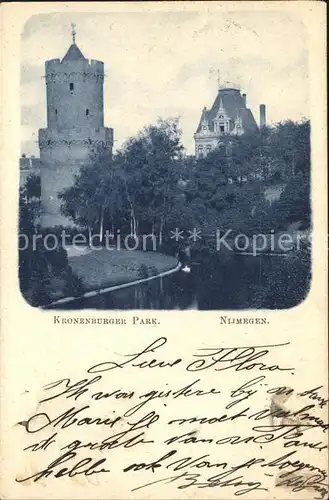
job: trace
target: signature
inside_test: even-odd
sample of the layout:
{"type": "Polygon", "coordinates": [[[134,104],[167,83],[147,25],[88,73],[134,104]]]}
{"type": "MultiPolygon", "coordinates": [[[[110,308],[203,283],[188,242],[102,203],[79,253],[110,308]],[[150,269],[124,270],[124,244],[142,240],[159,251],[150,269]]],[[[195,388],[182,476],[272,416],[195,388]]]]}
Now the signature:
{"type": "Polygon", "coordinates": [[[164,456],[149,463],[134,463],[123,469],[123,472],[139,472],[143,470],[149,470],[153,472],[159,468],[171,469],[179,474],[164,477],[137,486],[132,491],[146,488],[158,483],[168,484],[174,482],[178,489],[185,489],[191,487],[201,488],[214,487],[235,487],[234,496],[244,495],[254,490],[268,491],[268,488],[264,487],[260,481],[246,480],[241,473],[256,467],[282,469],[290,466],[290,470],[280,473],[276,486],[290,486],[294,492],[300,491],[306,488],[312,488],[323,496],[314,498],[323,498],[328,491],[328,484],[324,482],[327,477],[326,471],[297,460],[291,460],[297,451],[290,452],[276,459],[269,461],[262,457],[258,458],[252,458],[235,466],[230,466],[227,461],[219,462],[212,462],[209,454],[200,456],[196,458],[190,457],[179,458],[168,462],[169,459],[177,454],[178,450],[172,450],[164,456]],[[223,470],[217,474],[203,478],[202,473],[191,471],[193,469],[212,469],[214,468],[223,470]],[[300,473],[304,469],[313,473],[306,478],[301,475],[296,475],[296,471],[300,473]]]}

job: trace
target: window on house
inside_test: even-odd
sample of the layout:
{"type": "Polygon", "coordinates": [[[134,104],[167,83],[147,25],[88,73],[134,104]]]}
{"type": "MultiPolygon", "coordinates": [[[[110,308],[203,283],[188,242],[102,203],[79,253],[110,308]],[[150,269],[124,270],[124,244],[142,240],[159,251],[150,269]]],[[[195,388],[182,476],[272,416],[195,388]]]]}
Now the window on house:
{"type": "Polygon", "coordinates": [[[85,111],[86,116],[89,116],[89,110],[87,107],[85,111]]]}
{"type": "Polygon", "coordinates": [[[71,95],[72,95],[74,91],[74,84],[72,83],[69,84],[69,88],[71,95]]]}

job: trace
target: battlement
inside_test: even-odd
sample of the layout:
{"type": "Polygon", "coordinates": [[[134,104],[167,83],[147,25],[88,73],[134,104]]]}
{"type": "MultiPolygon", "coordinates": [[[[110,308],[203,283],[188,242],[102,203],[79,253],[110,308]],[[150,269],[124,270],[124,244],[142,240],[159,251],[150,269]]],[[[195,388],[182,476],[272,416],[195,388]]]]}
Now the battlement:
{"type": "Polygon", "coordinates": [[[104,63],[102,61],[91,59],[92,60],[88,60],[89,65],[94,68],[100,68],[103,72],[104,70],[104,63]]]}
{"type": "Polygon", "coordinates": [[[54,58],[56,59],[52,59],[45,62],[46,68],[49,66],[56,65],[60,63],[60,59],[58,58],[54,58]]]}
{"type": "Polygon", "coordinates": [[[81,72],[89,74],[95,73],[100,75],[104,75],[104,64],[102,61],[94,60],[82,59],[74,61],[65,61],[58,59],[53,59],[45,62],[45,67],[46,75],[50,73],[56,73],[71,72],[69,73],[77,72],[81,72]]]}

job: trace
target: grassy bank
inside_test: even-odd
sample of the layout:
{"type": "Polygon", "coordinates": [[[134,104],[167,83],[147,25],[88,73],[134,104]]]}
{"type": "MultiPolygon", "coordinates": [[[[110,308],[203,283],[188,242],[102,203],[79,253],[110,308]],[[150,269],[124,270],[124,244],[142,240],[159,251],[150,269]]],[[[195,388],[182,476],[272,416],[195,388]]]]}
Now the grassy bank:
{"type": "Polygon", "coordinates": [[[125,283],[170,270],[176,266],[177,262],[175,258],[170,256],[154,252],[133,251],[123,250],[118,251],[116,250],[111,251],[104,249],[97,251],[92,251],[86,254],[69,256],[69,263],[73,271],[82,281],[86,291],[125,283]]]}

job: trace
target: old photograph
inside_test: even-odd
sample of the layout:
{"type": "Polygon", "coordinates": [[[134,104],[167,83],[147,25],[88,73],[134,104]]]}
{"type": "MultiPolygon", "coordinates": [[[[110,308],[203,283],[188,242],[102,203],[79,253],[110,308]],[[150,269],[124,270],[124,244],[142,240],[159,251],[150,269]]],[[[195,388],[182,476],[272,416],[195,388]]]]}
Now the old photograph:
{"type": "Polygon", "coordinates": [[[87,13],[51,13],[34,15],[25,24],[21,37],[21,135],[19,209],[19,276],[21,293],[29,305],[50,309],[112,309],[205,310],[286,309],[299,305],[307,295],[311,280],[311,242],[312,226],[310,188],[311,177],[308,48],[304,24],[275,8],[271,11],[186,11],[87,13]]]}
{"type": "Polygon", "coordinates": [[[1,6],[2,46],[1,96],[3,121],[1,195],[1,342],[0,497],[7,500],[191,500],[328,500],[328,282],[326,84],[326,9],[320,1],[177,1],[138,2],[8,2],[1,6]]]}

